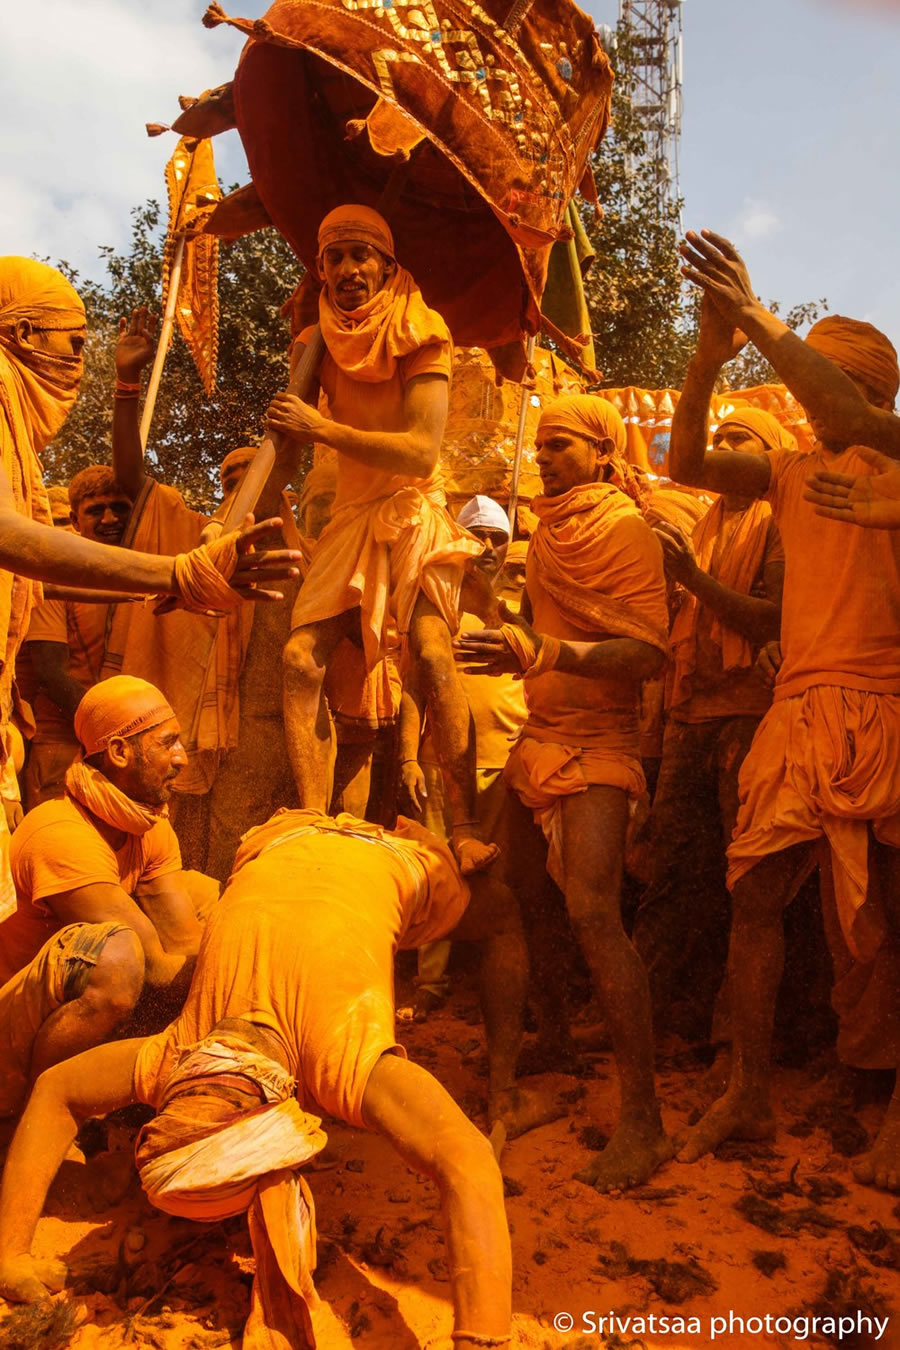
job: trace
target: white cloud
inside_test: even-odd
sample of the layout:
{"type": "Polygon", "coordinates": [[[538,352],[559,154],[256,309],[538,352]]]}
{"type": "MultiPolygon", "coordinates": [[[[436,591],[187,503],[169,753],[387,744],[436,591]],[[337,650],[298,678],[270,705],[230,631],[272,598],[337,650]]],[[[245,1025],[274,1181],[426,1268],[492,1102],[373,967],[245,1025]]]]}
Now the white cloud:
{"type": "Polygon", "coordinates": [[[767,237],[781,230],[781,220],[765,202],[746,198],[735,228],[735,233],[739,241],[756,241],[767,237]]]}
{"type": "MultiPolygon", "coordinates": [[[[29,6],[4,6],[2,30],[6,114],[0,156],[0,251],[67,260],[85,275],[99,277],[103,270],[97,251],[102,244],[124,247],[130,232],[130,209],[150,196],[165,201],[163,168],[176,143],[171,135],[148,141],[143,127],[146,121],[170,122],[178,115],[178,94],[195,94],[232,76],[242,39],[230,30],[209,31],[200,26],[203,0],[157,0],[145,7],[113,0],[33,0],[29,6]]],[[[245,175],[237,136],[231,133],[215,144],[221,173],[227,182],[245,175]]]]}

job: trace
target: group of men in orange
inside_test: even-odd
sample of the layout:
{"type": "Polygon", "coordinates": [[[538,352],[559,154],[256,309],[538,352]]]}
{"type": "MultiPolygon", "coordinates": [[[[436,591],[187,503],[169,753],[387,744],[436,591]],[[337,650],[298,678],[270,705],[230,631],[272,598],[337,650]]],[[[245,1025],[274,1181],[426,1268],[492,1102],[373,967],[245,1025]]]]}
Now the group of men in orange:
{"type": "MultiPolygon", "coordinates": [[[[842,1057],[861,1068],[898,1066],[896,847],[900,846],[900,422],[892,411],[900,380],[896,351],[871,325],[828,318],[801,341],[759,304],[734,246],[708,231],[685,237],[684,274],[703,291],[700,337],[671,427],[670,485],[655,489],[627,462],[625,424],[606,399],[570,394],[542,408],[535,445],[543,487],[527,552],[499,505],[479,496],[454,520],[445,506],[439,466],[451,375],[451,335],[398,261],[388,223],[369,207],[335,209],[320,225],[320,396],[278,395],[265,419],[280,446],[253,525],[227,535],[144,474],[137,419],[140,372],[152,353],[153,323],[142,309],[123,325],[118,354],[112,470],[87,469],[69,487],[76,532],[54,529],[37,459],[76,397],[84,308],[61,274],[41,264],[0,258],[0,639],[0,730],[6,787],[14,761],[15,659],[30,650],[31,678],[59,725],[32,747],[27,816],[8,808],[15,906],[0,928],[0,1109],[20,1115],[0,1188],[0,1295],[34,1301],[65,1282],[65,1269],[29,1254],[48,1187],[82,1120],[142,1100],[158,1112],[136,1140],[140,1182],[159,1209],[207,1220],[249,1210],[257,1268],[246,1346],[315,1344],[313,1199],[299,1169],[325,1145],[319,1112],[382,1133],[441,1189],[453,1302],[452,1345],[465,1350],[510,1344],[510,1249],[499,1170],[491,1146],[432,1075],[407,1060],[394,1035],[394,953],[453,936],[480,944],[489,1069],[488,1125],[512,1135],[552,1117],[554,1103],[515,1084],[530,968],[540,1056],[549,1067],[572,1054],[558,926],[563,912],[585,959],[618,1064],[621,1115],[608,1144],[579,1176],[601,1192],[642,1183],[675,1154],[690,1162],[730,1138],[765,1138],[776,1128],[769,1095],[772,1024],[784,957],[783,910],[816,865],[835,966],[842,1057]],[[653,1075],[653,1034],[676,985],[717,938],[730,944],[716,1015],[732,1064],[729,1088],[683,1140],[665,1133],[653,1075]],[[805,408],[817,445],[807,454],[770,414],[739,406],[708,436],[709,403],[720,369],[750,339],[805,408]],[[643,687],[663,682],[667,719],[649,822],[649,881],[629,935],[622,914],[623,875],[636,809],[647,796],[643,687]],[[373,736],[400,711],[400,780],[414,819],[365,820],[373,736]],[[697,904],[690,885],[702,832],[712,873],[726,843],[731,907],[697,904]],[[299,532],[285,490],[309,441],[321,448],[299,500],[299,532]],[[174,782],[190,773],[199,786],[178,797],[177,836],[167,816],[174,782]],[[169,594],[159,616],[120,595],[169,594]],[[502,563],[525,567],[520,606],[502,563]],[[284,649],[283,719],[271,673],[284,649]],[[41,583],[70,588],[42,601],[41,583]]],[[[860,1181],[900,1190],[900,1097],[896,1093],[876,1143],[854,1167],[860,1181]]],[[[232,491],[254,451],[243,447],[222,464],[223,487],[232,491]]]]}

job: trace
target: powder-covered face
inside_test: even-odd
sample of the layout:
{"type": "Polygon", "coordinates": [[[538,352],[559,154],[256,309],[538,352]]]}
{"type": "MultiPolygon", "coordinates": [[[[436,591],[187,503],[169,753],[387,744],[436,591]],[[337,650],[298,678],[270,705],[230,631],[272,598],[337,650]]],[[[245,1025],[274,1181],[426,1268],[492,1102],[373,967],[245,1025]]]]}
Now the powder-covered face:
{"type": "Polygon", "coordinates": [[[767,447],[761,437],[742,426],[726,423],[719,427],[713,435],[713,449],[719,451],[738,451],[757,454],[766,453],[767,447]]]}
{"type": "Polygon", "coordinates": [[[323,251],[321,259],[321,272],[331,299],[338,308],[350,312],[368,303],[383,287],[387,278],[393,273],[396,265],[371,244],[361,241],[348,240],[328,245],[323,251]]]}
{"type": "Polygon", "coordinates": [[[536,460],[545,494],[552,497],[566,493],[573,487],[596,481],[601,477],[602,467],[615,448],[609,437],[600,442],[564,429],[550,428],[538,433],[536,443],[536,460]]]}
{"type": "Polygon", "coordinates": [[[83,537],[93,541],[118,545],[123,537],[132,509],[132,500],[120,492],[109,492],[84,497],[79,503],[77,511],[72,514],[72,522],[83,537]]]}
{"type": "Polygon", "coordinates": [[[163,805],[170,800],[172,785],[180,772],[187,764],[187,754],[182,744],[180,726],[176,718],[171,718],[144,732],[127,738],[113,738],[107,750],[110,768],[106,771],[120,789],[133,800],[151,806],[163,805]]]}
{"type": "Polygon", "coordinates": [[[55,356],[72,357],[81,357],[86,340],[86,324],[68,329],[44,328],[30,320],[22,320],[16,326],[16,340],[20,345],[28,346],[55,356]]]}
{"type": "Polygon", "coordinates": [[[480,569],[488,578],[493,579],[497,574],[502,566],[505,559],[509,544],[509,536],[505,531],[481,526],[470,526],[470,532],[484,544],[484,552],[474,560],[474,565],[480,569]]]}

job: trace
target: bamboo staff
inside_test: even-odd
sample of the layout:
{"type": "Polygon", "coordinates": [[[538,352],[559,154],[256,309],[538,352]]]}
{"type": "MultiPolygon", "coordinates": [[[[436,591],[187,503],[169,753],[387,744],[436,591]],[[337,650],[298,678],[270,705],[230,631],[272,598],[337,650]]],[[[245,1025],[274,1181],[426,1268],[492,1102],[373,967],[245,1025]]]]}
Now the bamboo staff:
{"type": "Polygon", "coordinates": [[[144,401],[140,426],[141,450],[145,452],[164,365],[171,337],[179,288],[185,248],[185,235],[182,231],[178,237],[175,253],[170,273],[166,304],[158,344],[144,401]]]}
{"type": "MultiPolygon", "coordinates": [[[[519,411],[508,510],[511,532],[511,538],[515,536],[516,526],[516,513],[518,501],[519,488],[528,402],[531,390],[523,380],[521,388],[519,411]]],[[[535,335],[530,335],[527,341],[526,350],[526,362],[530,366],[533,360],[536,342],[535,335]]]]}

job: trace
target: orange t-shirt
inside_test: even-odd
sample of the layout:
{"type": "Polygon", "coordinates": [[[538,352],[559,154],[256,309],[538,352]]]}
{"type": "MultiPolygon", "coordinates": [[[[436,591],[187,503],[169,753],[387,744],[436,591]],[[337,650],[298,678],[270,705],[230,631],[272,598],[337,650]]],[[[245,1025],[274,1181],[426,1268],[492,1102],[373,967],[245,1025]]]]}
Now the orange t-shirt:
{"type": "Polygon", "coordinates": [[[138,884],[181,870],[182,864],[177,838],[167,819],[162,818],[142,835],[128,834],[118,850],[111,843],[120,832],[107,825],[68,795],[63,799],[44,802],[27,814],[11,840],[10,863],[17,894],[17,910],[0,924],[0,985],[33,959],[45,941],[71,920],[57,920],[46,899],[93,883],[112,883],[133,895],[138,884]]]}
{"type": "MultiPolygon", "coordinates": [[[[542,741],[581,747],[601,746],[637,756],[640,752],[639,716],[640,706],[640,682],[616,677],[588,678],[552,670],[525,682],[529,716],[525,732],[542,741]]],[[[636,509],[603,527],[603,540],[598,539],[598,556],[607,560],[596,576],[596,590],[608,599],[621,600],[640,612],[663,633],[669,626],[661,548],[652,530],[636,509]]],[[[535,631],[562,639],[580,642],[598,642],[615,635],[599,632],[589,633],[566,620],[551,597],[540,584],[538,568],[530,549],[526,565],[526,589],[531,602],[535,631]]]]}
{"type": "MultiPolygon", "coordinates": [[[[69,674],[87,689],[99,680],[105,651],[107,605],[45,600],[33,613],[24,645],[36,641],[65,643],[69,650],[69,674]]],[[[73,736],[71,721],[42,690],[34,694],[33,708],[37,729],[34,739],[38,743],[61,738],[69,739],[73,736]]]]}
{"type": "Polygon", "coordinates": [[[797,695],[816,685],[827,685],[900,695],[900,531],[862,528],[816,515],[814,506],[802,497],[807,479],[818,468],[854,476],[869,476],[875,471],[850,447],[840,455],[775,450],[768,454],[772,478],[767,495],[782,538],[786,563],[782,616],[782,663],[775,686],[775,701],[797,695]]]}
{"type": "MultiPolygon", "coordinates": [[[[406,429],[405,402],[407,384],[413,377],[428,374],[444,375],[449,381],[452,367],[452,351],[449,342],[428,344],[398,359],[395,375],[387,381],[371,382],[358,381],[345,374],[326,349],[319,373],[320,385],[327,398],[329,414],[335,421],[362,431],[397,432],[406,429]]],[[[404,475],[373,468],[357,460],[338,453],[338,483],[334,510],[348,503],[364,502],[390,496],[402,488],[414,485],[425,491],[441,484],[439,467],[426,479],[411,479],[404,475]]],[[[308,327],[299,337],[301,344],[308,341],[313,329],[308,327]]]]}

